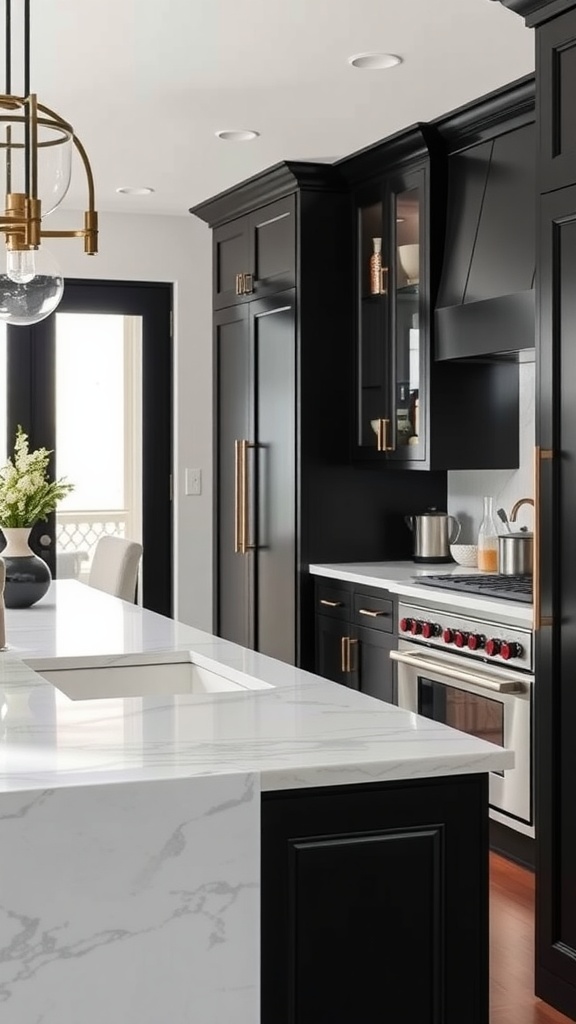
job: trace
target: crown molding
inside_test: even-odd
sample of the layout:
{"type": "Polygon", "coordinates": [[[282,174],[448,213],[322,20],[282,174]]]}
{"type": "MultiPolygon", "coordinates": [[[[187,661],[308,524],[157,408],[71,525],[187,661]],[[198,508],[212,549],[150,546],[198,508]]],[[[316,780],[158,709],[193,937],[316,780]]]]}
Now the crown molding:
{"type": "Polygon", "coordinates": [[[535,75],[531,74],[522,78],[436,119],[432,124],[444,140],[449,152],[454,152],[531,122],[535,121],[535,75]]]}
{"type": "Polygon", "coordinates": [[[291,161],[279,163],[227,190],[191,208],[189,212],[203,220],[212,228],[253,211],[267,204],[299,191],[343,192],[347,188],[340,173],[334,165],[310,162],[299,162],[291,161]]]}
{"type": "Polygon", "coordinates": [[[576,9],[576,3],[572,0],[494,0],[524,18],[528,27],[534,27],[571,9],[576,9]]]}

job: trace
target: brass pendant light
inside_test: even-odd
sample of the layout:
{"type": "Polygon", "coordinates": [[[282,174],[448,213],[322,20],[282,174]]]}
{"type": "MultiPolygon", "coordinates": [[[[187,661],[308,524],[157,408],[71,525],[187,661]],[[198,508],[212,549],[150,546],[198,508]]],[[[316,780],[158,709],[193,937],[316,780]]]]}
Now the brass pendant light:
{"type": "Polygon", "coordinates": [[[12,0],[5,0],[5,94],[0,95],[0,175],[5,196],[5,209],[0,215],[0,231],[5,235],[6,255],[4,270],[0,256],[0,319],[11,325],[30,325],[48,317],[56,308],[63,294],[64,280],[55,262],[41,245],[44,237],[84,238],[84,252],[91,255],[97,252],[97,214],[94,204],[94,181],[88,157],[72,126],[58,114],[37,100],[37,95],[30,92],[30,0],[19,0],[23,7],[23,95],[12,93],[12,0]],[[46,231],[43,219],[58,206],[65,196],[70,183],[72,156],[74,148],[82,160],[87,181],[88,207],[84,215],[84,227],[77,230],[46,231]]]}

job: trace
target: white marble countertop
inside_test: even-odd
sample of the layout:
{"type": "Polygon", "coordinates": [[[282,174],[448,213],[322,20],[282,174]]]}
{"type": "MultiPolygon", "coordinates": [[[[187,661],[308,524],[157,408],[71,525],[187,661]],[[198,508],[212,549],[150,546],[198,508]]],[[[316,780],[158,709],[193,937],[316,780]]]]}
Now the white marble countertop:
{"type": "MultiPolygon", "coordinates": [[[[447,727],[111,597],[77,582],[65,580],[54,583],[48,595],[36,607],[6,612],[8,650],[0,654],[0,792],[257,772],[263,790],[451,775],[512,767],[514,754],[447,727]],[[78,666],[111,666],[162,661],[162,653],[189,652],[192,663],[247,688],[233,692],[72,700],[25,663],[30,660],[37,669],[78,666]]],[[[162,679],[162,666],[158,663],[158,680],[162,679]]]]}
{"type": "Polygon", "coordinates": [[[494,617],[499,621],[531,626],[533,619],[533,610],[531,604],[487,597],[480,595],[419,584],[417,577],[435,574],[465,575],[474,574],[479,570],[462,567],[453,563],[415,563],[411,561],[326,564],[312,564],[309,568],[310,573],[327,578],[382,588],[409,599],[417,599],[419,604],[430,604],[450,606],[453,611],[472,610],[494,617]]]}

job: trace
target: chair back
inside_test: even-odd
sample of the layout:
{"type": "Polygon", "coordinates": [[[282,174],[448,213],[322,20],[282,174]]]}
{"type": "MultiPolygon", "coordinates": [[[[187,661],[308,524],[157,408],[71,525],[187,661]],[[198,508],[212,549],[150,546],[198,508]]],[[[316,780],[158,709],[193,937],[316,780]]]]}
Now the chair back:
{"type": "Polygon", "coordinates": [[[88,582],[90,586],[130,602],[135,602],[137,580],[140,561],[142,554],[142,545],[136,542],[113,536],[106,535],[99,539],[96,546],[90,571],[88,582]]]}

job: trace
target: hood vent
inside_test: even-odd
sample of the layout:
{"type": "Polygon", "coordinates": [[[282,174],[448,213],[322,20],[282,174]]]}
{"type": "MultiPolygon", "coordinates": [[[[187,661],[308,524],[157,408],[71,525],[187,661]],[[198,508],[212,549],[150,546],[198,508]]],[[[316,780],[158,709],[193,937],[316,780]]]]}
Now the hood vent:
{"type": "Polygon", "coordinates": [[[435,317],[436,340],[434,357],[438,360],[472,358],[517,358],[520,351],[535,348],[534,288],[535,268],[535,173],[536,151],[535,125],[531,123],[451,156],[449,160],[448,217],[444,261],[435,317]]]}

